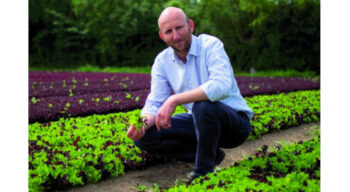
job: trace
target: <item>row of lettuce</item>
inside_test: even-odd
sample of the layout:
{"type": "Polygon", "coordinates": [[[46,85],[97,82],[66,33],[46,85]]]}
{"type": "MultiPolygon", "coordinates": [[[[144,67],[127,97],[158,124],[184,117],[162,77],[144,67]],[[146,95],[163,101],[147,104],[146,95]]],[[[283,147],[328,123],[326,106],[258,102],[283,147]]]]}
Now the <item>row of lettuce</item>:
{"type": "MultiPolygon", "coordinates": [[[[150,80],[150,76],[145,74],[130,74],[96,73],[48,72],[30,72],[29,93],[29,123],[54,121],[64,117],[72,117],[85,116],[95,114],[104,114],[116,112],[135,110],[142,107],[149,92],[150,80]]],[[[289,92],[301,90],[316,90],[320,88],[320,84],[319,79],[288,77],[237,77],[237,82],[243,96],[247,97],[257,95],[277,94],[283,92],[289,92]]]]}
{"type": "MultiPolygon", "coordinates": [[[[218,170],[203,177],[198,178],[191,182],[177,184],[169,189],[162,189],[153,186],[152,191],[159,192],[187,192],[210,191],[235,191],[239,192],[254,191],[268,191],[315,192],[320,191],[320,136],[318,135],[308,141],[301,141],[287,145],[280,145],[276,147],[269,147],[265,145],[253,156],[249,157],[242,161],[224,169],[218,170]]],[[[150,190],[146,187],[139,187],[139,191],[150,190]]]]}
{"type": "Polygon", "coordinates": [[[125,92],[106,92],[94,94],[83,95],[79,95],[71,97],[54,96],[48,97],[44,97],[38,98],[32,97],[29,103],[29,123],[40,122],[47,122],[57,120],[63,117],[78,117],[90,115],[95,114],[104,114],[116,112],[128,111],[141,108],[144,104],[147,96],[147,92],[140,90],[139,91],[125,92]]]}
{"type": "MultiPolygon", "coordinates": [[[[96,182],[104,178],[111,177],[123,174],[127,169],[133,169],[149,165],[164,157],[158,157],[141,150],[134,146],[132,141],[126,135],[126,131],[129,124],[129,117],[139,115],[140,109],[134,110],[135,111],[112,113],[104,115],[98,114],[84,117],[66,118],[61,118],[60,120],[46,123],[34,123],[29,125],[29,187],[30,191],[40,191],[52,189],[62,189],[62,188],[96,182]]],[[[320,115],[320,90],[311,90],[277,94],[278,95],[262,95],[245,98],[248,104],[254,111],[255,115],[251,122],[253,129],[250,140],[257,138],[264,134],[304,123],[319,121],[320,115]]],[[[184,108],[178,107],[176,113],[184,112],[184,108]]]]}
{"type": "Polygon", "coordinates": [[[61,96],[69,96],[89,94],[94,94],[106,92],[130,91],[143,90],[148,90],[150,86],[150,75],[146,74],[138,74],[116,73],[94,73],[72,72],[29,72],[29,97],[38,97],[61,96]]]}
{"type": "MultiPolygon", "coordinates": [[[[73,72],[35,72],[29,71],[29,97],[69,96],[89,94],[94,94],[106,92],[130,91],[143,90],[150,90],[151,75],[145,74],[108,73],[95,73],[73,72]]],[[[239,76],[236,77],[237,83],[240,88],[243,95],[246,96],[250,96],[258,94],[269,94],[279,92],[286,92],[298,90],[302,90],[319,89],[320,85],[320,81],[318,77],[317,79],[302,77],[247,77],[239,76]]]]}

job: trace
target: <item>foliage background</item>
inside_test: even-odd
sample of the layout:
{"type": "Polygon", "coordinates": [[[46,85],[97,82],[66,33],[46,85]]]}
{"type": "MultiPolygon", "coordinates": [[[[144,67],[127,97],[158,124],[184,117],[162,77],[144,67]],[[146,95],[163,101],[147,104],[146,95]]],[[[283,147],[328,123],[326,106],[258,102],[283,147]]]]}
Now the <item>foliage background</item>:
{"type": "Polygon", "coordinates": [[[252,66],[257,70],[282,70],[291,69],[299,71],[311,70],[319,74],[320,70],[320,0],[172,0],[168,1],[156,0],[51,0],[29,0],[29,67],[62,68],[74,68],[88,65],[100,67],[116,66],[120,67],[129,66],[151,66],[156,55],[166,46],[158,36],[157,20],[160,13],[166,6],[174,6],[181,7],[195,23],[195,35],[206,33],[216,36],[222,40],[235,70],[248,71],[252,66]]]}

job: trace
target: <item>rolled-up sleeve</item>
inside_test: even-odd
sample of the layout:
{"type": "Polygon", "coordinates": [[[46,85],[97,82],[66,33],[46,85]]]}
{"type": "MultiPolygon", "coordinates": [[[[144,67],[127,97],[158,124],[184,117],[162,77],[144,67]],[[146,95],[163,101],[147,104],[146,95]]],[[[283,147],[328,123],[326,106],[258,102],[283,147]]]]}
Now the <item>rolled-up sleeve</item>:
{"type": "Polygon", "coordinates": [[[165,101],[169,96],[171,91],[168,80],[165,73],[162,69],[158,60],[156,59],[152,67],[151,76],[151,91],[147,97],[145,104],[141,112],[141,114],[149,113],[154,115],[156,116],[159,109],[165,101]]]}
{"type": "Polygon", "coordinates": [[[211,47],[206,54],[206,64],[208,69],[209,75],[209,80],[204,83],[200,86],[205,93],[209,100],[213,102],[219,100],[227,98],[233,85],[232,78],[233,80],[233,72],[231,64],[229,58],[226,53],[224,49],[223,44],[220,40],[216,39],[213,42],[209,42],[207,46],[211,47]]]}

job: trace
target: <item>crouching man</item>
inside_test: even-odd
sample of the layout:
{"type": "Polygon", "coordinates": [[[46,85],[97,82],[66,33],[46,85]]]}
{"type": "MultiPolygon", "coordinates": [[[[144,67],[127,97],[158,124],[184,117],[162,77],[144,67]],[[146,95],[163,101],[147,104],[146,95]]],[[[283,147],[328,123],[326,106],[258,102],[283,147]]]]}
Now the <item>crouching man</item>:
{"type": "Polygon", "coordinates": [[[231,148],[241,145],[248,137],[251,131],[250,119],[253,117],[253,113],[241,95],[235,79],[230,61],[224,49],[223,43],[217,38],[209,35],[193,36],[194,23],[180,8],[170,7],[163,10],[158,20],[159,36],[169,47],[158,54],[152,67],[151,91],[148,96],[141,114],[145,116],[146,126],[137,131],[133,124],[128,129],[127,136],[134,140],[135,145],[146,151],[167,154],[185,161],[195,162],[195,169],[189,174],[190,180],[214,171],[215,165],[219,165],[226,155],[220,148],[231,148]],[[188,113],[171,116],[178,105],[184,105],[188,113]]]}

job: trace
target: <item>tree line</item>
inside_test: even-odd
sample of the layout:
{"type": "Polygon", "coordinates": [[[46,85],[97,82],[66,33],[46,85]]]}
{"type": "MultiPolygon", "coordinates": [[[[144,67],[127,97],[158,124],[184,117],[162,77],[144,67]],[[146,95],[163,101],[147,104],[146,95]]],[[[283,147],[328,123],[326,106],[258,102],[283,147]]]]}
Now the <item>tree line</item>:
{"type": "Polygon", "coordinates": [[[182,8],[195,23],[195,36],[204,33],[216,36],[224,42],[225,49],[229,56],[234,69],[244,71],[253,67],[257,70],[286,69],[292,69],[300,71],[309,70],[319,73],[320,69],[320,0],[314,0],[167,0],[63,0],[29,0],[29,66],[62,68],[75,67],[89,64],[101,67],[114,66],[150,66],[158,52],[167,47],[158,36],[157,20],[161,11],[168,6],[176,6],[182,8]]]}

